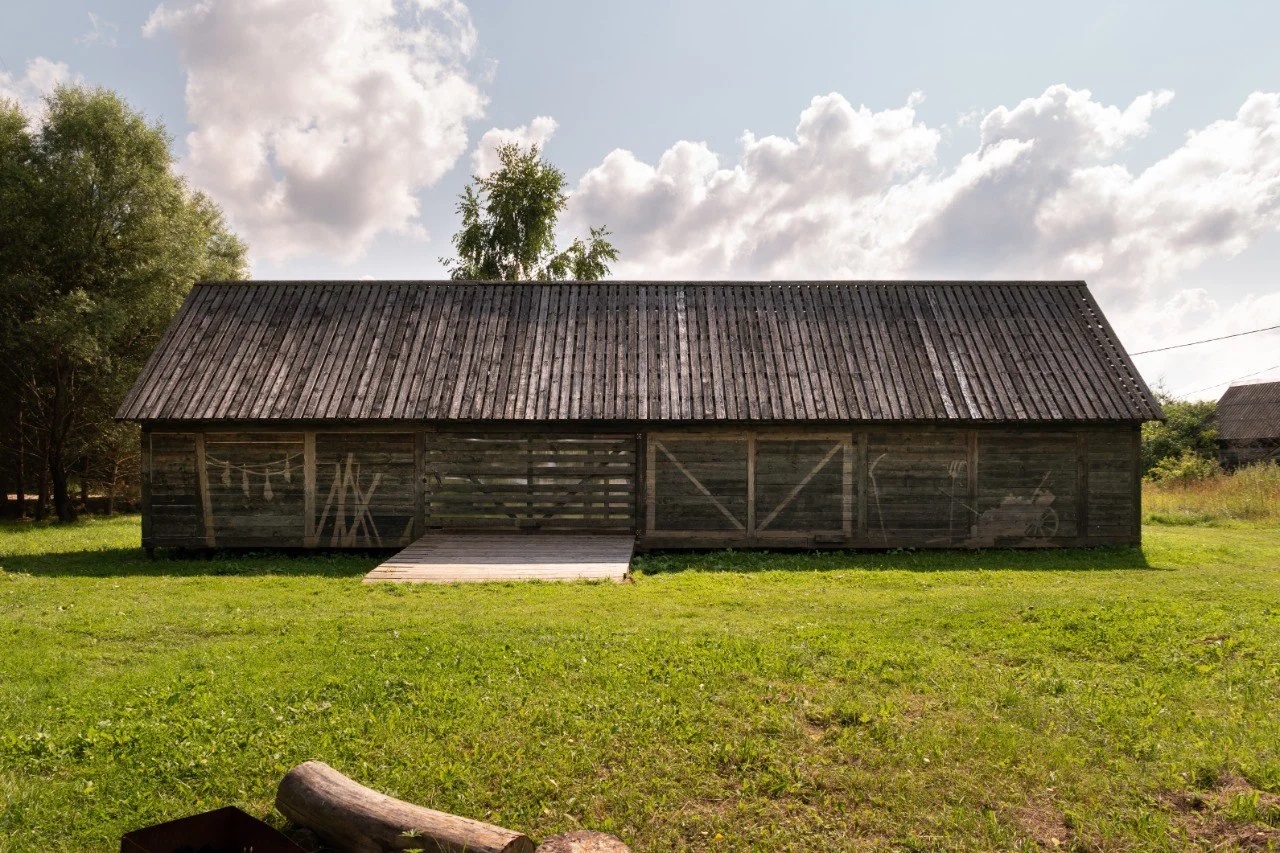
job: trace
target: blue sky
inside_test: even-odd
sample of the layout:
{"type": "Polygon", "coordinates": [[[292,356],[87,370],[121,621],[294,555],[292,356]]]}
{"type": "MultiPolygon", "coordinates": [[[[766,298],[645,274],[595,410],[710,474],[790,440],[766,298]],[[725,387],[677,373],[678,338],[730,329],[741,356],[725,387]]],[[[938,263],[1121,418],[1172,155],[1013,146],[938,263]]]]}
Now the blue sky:
{"type": "MultiPolygon", "coordinates": [[[[1088,280],[1130,348],[1138,350],[1280,322],[1280,53],[1273,48],[1280,10],[1275,3],[985,3],[524,3],[376,0],[220,0],[216,2],[27,4],[7,11],[0,37],[0,91],[32,104],[54,79],[108,85],[172,131],[185,173],[218,200],[251,244],[255,277],[269,278],[438,277],[454,226],[454,198],[497,140],[542,140],[575,189],[564,236],[605,222],[624,256],[618,275],[660,278],[1084,277],[1088,280]]],[[[1149,379],[1198,396],[1218,396],[1222,381],[1280,364],[1280,334],[1271,333],[1137,359],[1149,379]]],[[[1280,378],[1279,367],[1255,378],[1280,378]]]]}

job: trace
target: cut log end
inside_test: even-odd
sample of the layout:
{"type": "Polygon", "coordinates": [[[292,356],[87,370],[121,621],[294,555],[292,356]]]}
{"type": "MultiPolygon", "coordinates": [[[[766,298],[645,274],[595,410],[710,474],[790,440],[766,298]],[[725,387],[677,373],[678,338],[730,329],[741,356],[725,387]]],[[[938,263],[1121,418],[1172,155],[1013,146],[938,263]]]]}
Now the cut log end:
{"type": "Polygon", "coordinates": [[[359,784],[322,762],[308,761],[289,770],[277,790],[276,805],[280,812],[296,824],[311,830],[328,844],[355,853],[382,853],[416,848],[436,853],[534,853],[535,845],[526,835],[500,827],[419,806],[390,797],[359,784]]]}

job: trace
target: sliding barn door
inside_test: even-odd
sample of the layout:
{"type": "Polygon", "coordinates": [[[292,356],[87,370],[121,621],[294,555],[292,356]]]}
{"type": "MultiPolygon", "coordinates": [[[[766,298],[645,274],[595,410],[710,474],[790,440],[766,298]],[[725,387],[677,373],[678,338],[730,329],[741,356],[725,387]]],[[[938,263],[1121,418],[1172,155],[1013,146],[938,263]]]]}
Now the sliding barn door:
{"type": "Polygon", "coordinates": [[[654,540],[688,544],[768,544],[793,545],[846,543],[853,537],[855,452],[849,434],[788,434],[755,432],[734,434],[651,434],[647,440],[647,535],[654,540]]]}
{"type": "Polygon", "coordinates": [[[428,528],[487,530],[633,531],[635,526],[636,442],[634,435],[469,434],[428,432],[424,445],[425,511],[428,528]]]}

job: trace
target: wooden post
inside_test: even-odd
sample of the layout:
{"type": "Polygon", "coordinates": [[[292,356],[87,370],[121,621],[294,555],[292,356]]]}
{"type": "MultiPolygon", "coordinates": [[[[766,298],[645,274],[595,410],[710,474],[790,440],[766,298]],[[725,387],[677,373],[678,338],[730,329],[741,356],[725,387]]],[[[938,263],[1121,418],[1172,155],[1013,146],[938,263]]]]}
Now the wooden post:
{"type": "Polygon", "coordinates": [[[645,440],[646,458],[646,469],[645,482],[647,498],[646,503],[646,535],[652,535],[656,527],[656,444],[647,433],[645,440]]]}
{"type": "Polygon", "coordinates": [[[647,445],[644,432],[636,432],[635,440],[634,468],[635,472],[632,533],[643,533],[641,519],[645,517],[647,487],[646,466],[643,461],[647,458],[647,445]]]}
{"type": "Polygon", "coordinates": [[[312,431],[306,431],[303,438],[304,450],[303,468],[304,472],[304,547],[312,548],[317,546],[316,515],[316,433],[312,431]]]}
{"type": "Polygon", "coordinates": [[[202,512],[204,545],[208,548],[215,547],[214,521],[210,495],[206,459],[205,434],[199,431],[195,436],[197,475],[202,512]]]}
{"type": "Polygon", "coordinates": [[[1132,526],[1133,538],[1133,544],[1140,545],[1142,532],[1142,484],[1141,461],[1141,434],[1139,425],[1134,425],[1131,429],[1131,448],[1129,473],[1133,484],[1133,507],[1134,516],[1132,526]]]}
{"type": "Polygon", "coordinates": [[[857,434],[857,474],[858,480],[857,509],[857,538],[861,541],[865,541],[868,535],[868,486],[869,482],[868,459],[869,436],[864,429],[857,434]]]}
{"type": "Polygon", "coordinates": [[[757,535],[756,492],[756,435],[752,433],[747,436],[746,444],[747,460],[747,531],[748,538],[753,538],[757,535]]]}

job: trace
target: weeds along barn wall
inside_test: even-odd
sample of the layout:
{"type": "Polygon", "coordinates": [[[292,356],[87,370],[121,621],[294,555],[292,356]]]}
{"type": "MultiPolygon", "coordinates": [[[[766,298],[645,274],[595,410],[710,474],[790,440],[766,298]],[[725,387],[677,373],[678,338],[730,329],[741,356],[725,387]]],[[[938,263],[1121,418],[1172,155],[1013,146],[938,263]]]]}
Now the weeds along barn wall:
{"type": "Polygon", "coordinates": [[[526,425],[242,428],[149,424],[142,433],[144,545],[150,547],[398,548],[431,530],[635,532],[640,548],[775,547],[1041,547],[1138,543],[1140,533],[1139,447],[1137,425],[895,426],[693,426],[652,429],[629,424],[526,425]]]}

